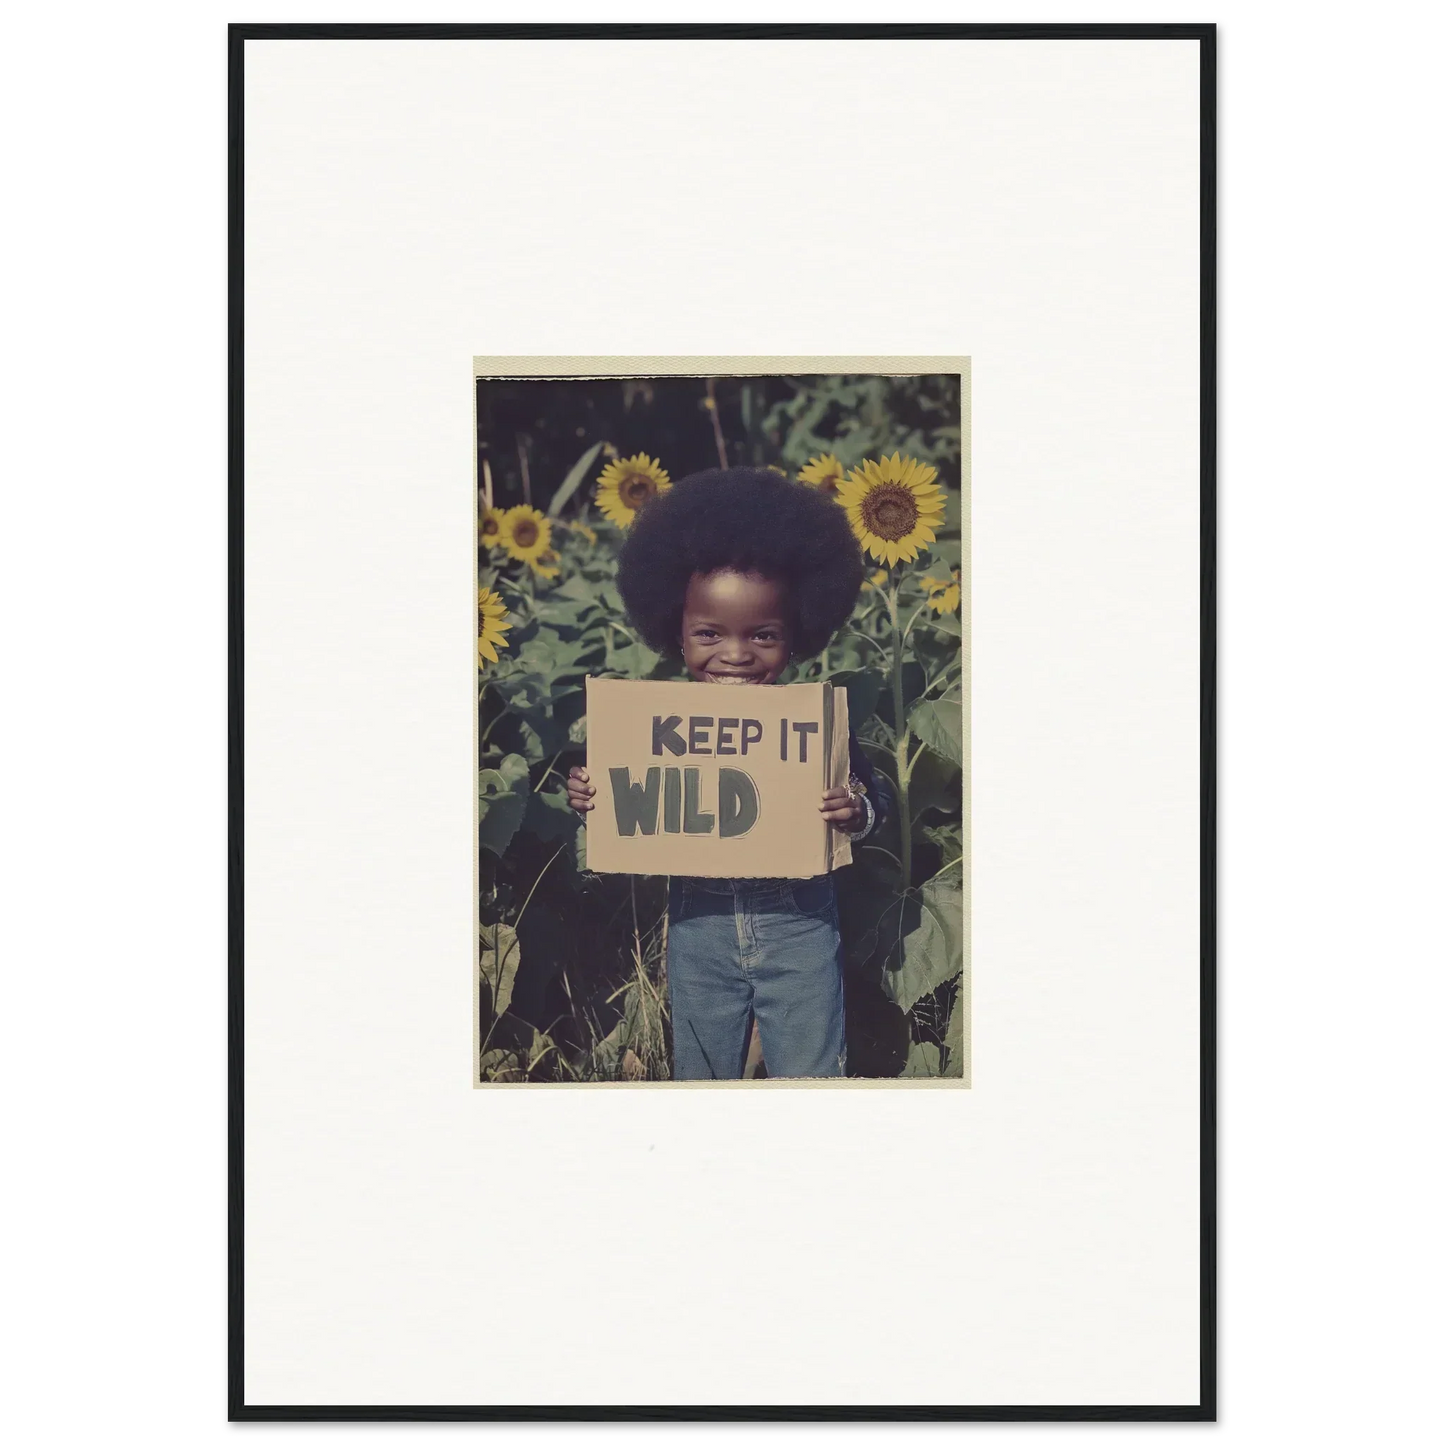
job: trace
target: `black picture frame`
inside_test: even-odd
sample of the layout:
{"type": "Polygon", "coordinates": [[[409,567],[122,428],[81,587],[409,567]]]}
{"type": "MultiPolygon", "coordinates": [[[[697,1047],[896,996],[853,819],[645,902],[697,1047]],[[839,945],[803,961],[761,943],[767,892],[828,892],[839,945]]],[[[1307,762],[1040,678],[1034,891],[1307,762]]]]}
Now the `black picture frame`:
{"type": "Polygon", "coordinates": [[[228,60],[229,271],[228,626],[229,735],[228,924],[228,1417],[229,1421],[743,1421],[1213,1421],[1217,1419],[1216,1026],[1216,27],[1212,24],[841,24],[837,25],[675,24],[234,24],[229,27],[228,60]],[[1200,534],[1200,898],[1199,1257],[1200,1317],[1199,1404],[1191,1405],[1120,1404],[1107,1406],[653,1406],[280,1406],[247,1404],[244,1397],[244,1035],[244,573],[244,46],[250,40],[684,39],[1011,40],[1196,40],[1200,74],[1200,534]]]}

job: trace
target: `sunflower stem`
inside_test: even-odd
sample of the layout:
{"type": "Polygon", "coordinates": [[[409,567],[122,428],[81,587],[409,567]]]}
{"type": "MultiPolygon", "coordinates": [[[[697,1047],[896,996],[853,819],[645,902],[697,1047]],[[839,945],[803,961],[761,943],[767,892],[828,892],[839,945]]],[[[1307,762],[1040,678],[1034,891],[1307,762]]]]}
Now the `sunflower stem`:
{"type": "Polygon", "coordinates": [[[486,743],[493,729],[502,718],[507,715],[508,709],[504,703],[502,710],[493,717],[483,730],[479,739],[479,748],[486,743]]]}
{"type": "Polygon", "coordinates": [[[895,581],[888,591],[888,607],[893,639],[892,674],[892,689],[894,712],[895,752],[900,833],[900,891],[906,891],[911,885],[912,841],[909,790],[908,729],[904,712],[903,684],[904,636],[900,626],[898,606],[898,585],[895,581]]]}

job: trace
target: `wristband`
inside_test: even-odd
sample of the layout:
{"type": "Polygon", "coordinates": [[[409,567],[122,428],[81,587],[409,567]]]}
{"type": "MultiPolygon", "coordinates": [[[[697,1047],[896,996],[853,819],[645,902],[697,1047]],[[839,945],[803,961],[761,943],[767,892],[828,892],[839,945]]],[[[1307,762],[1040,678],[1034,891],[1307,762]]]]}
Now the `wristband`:
{"type": "Polygon", "coordinates": [[[856,776],[850,774],[847,784],[849,793],[863,805],[865,817],[862,826],[855,830],[844,830],[851,841],[860,841],[870,833],[876,821],[876,813],[864,786],[856,776]]]}

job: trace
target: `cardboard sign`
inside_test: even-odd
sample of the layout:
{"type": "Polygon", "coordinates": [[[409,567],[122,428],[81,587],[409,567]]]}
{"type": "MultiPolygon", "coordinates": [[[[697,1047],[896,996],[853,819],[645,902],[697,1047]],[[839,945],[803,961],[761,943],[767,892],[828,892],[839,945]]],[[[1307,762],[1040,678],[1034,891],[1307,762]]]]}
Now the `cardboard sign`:
{"type": "Polygon", "coordinates": [[[846,783],[849,768],[847,694],[824,683],[779,686],[723,685],[588,678],[587,683],[587,770],[596,792],[593,811],[587,814],[587,865],[592,871],[710,877],[811,877],[851,863],[849,838],[820,817],[824,789],[846,783]]]}

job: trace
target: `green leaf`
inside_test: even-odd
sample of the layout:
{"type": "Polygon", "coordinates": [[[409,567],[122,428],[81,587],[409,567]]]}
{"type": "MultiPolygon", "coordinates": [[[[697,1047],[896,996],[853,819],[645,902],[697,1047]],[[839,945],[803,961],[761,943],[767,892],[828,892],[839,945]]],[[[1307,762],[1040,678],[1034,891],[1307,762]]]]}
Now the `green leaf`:
{"type": "Polygon", "coordinates": [[[902,961],[899,967],[884,970],[883,988],[898,1006],[906,1011],[962,970],[962,899],[958,872],[951,868],[946,872],[927,881],[918,892],[916,922],[911,908],[908,919],[913,925],[904,936],[902,961]]]}
{"type": "Polygon", "coordinates": [[[625,1018],[620,1019],[606,1036],[597,1040],[590,1052],[590,1057],[593,1067],[599,1076],[606,1078],[615,1078],[625,1040],[627,1022],[625,1018]]]}
{"type": "Polygon", "coordinates": [[[861,637],[851,630],[846,630],[835,637],[828,650],[828,658],[838,671],[862,670],[868,667],[871,661],[876,661],[879,655],[861,637]]]}
{"type": "Polygon", "coordinates": [[[539,621],[557,627],[573,628],[579,626],[583,617],[594,604],[590,601],[562,600],[555,593],[534,603],[534,614],[539,621]]]}
{"type": "Polygon", "coordinates": [[[920,618],[916,626],[925,627],[941,638],[960,638],[962,634],[961,621],[957,613],[946,613],[937,615],[931,614],[920,618]]]}
{"type": "Polygon", "coordinates": [[[480,1060],[480,1078],[482,1082],[521,1082],[525,1077],[520,1058],[516,1051],[504,1048],[496,1048],[485,1053],[480,1060]]]}
{"type": "Polygon", "coordinates": [[[503,756],[496,770],[501,776],[510,790],[521,787],[524,792],[528,785],[528,764],[525,758],[516,754],[508,754],[503,756]]]}
{"type": "Polygon", "coordinates": [[[961,829],[956,823],[937,826],[924,826],[921,830],[924,836],[940,849],[940,867],[950,866],[962,856],[961,829]]]}
{"type": "Polygon", "coordinates": [[[551,1035],[538,1029],[534,1025],[532,1041],[527,1051],[526,1073],[530,1076],[540,1062],[550,1053],[556,1051],[557,1046],[551,1035]]]}
{"type": "Polygon", "coordinates": [[[580,486],[602,449],[603,443],[599,442],[590,447],[573,466],[559,487],[548,507],[548,515],[555,517],[580,486]]]}
{"type": "Polygon", "coordinates": [[[552,647],[553,661],[553,675],[557,677],[582,675],[588,673],[589,665],[581,660],[589,654],[598,650],[599,644],[595,639],[584,638],[573,641],[559,639],[552,647]]]}
{"type": "Polygon", "coordinates": [[[939,539],[929,546],[930,556],[950,569],[957,569],[961,567],[961,544],[958,540],[946,539],[939,539]]]}
{"type": "Polygon", "coordinates": [[[579,816],[569,805],[565,792],[533,793],[527,807],[526,828],[544,842],[553,843],[570,835],[579,824],[579,816]]]}
{"type": "Polygon", "coordinates": [[[492,1018],[504,1014],[509,1006],[520,961],[520,949],[515,930],[507,924],[500,924],[482,926],[480,933],[480,966],[482,978],[488,989],[492,1018]]]}
{"type": "Polygon", "coordinates": [[[612,655],[609,665],[612,670],[621,673],[628,678],[645,678],[656,666],[661,656],[641,642],[632,642],[617,649],[612,655]]]}
{"type": "Polygon", "coordinates": [[[931,1042],[910,1042],[908,1058],[901,1077],[939,1077],[942,1073],[940,1048],[931,1042]]]}
{"type": "Polygon", "coordinates": [[[518,666],[530,673],[541,676],[550,672],[553,666],[554,646],[561,641],[560,636],[553,628],[539,627],[535,635],[524,644],[515,654],[518,666]]]}
{"type": "Polygon", "coordinates": [[[586,718],[585,713],[570,724],[568,730],[568,741],[579,744],[585,743],[587,735],[586,718]]]}
{"type": "Polygon", "coordinates": [[[500,858],[504,854],[520,826],[526,806],[526,796],[513,793],[505,793],[481,800],[479,827],[479,844],[500,858]]]}
{"type": "Polygon", "coordinates": [[[480,810],[479,817],[479,839],[481,846],[500,857],[510,844],[524,816],[529,790],[527,758],[514,754],[508,754],[502,758],[497,768],[480,770],[478,777],[480,810]]]}
{"type": "Polygon", "coordinates": [[[598,650],[600,639],[594,636],[571,640],[565,639],[553,628],[540,626],[535,636],[527,642],[517,655],[517,661],[526,674],[509,686],[521,700],[523,694],[543,698],[556,695],[555,679],[587,673],[589,667],[580,659],[598,650]]]}
{"type": "MultiPolygon", "coordinates": [[[[517,717],[517,728],[524,756],[531,762],[540,762],[550,755],[546,739],[541,732],[523,717],[517,717]]],[[[546,718],[539,718],[545,728],[546,718]]]]}
{"type": "Polygon", "coordinates": [[[963,759],[961,702],[955,699],[928,699],[915,705],[909,715],[909,727],[913,734],[936,753],[955,765],[961,766],[963,759]]]}
{"type": "Polygon", "coordinates": [[[564,597],[580,603],[602,603],[601,590],[595,583],[590,582],[579,573],[573,573],[551,594],[552,598],[564,597]]]}
{"type": "Polygon", "coordinates": [[[947,1077],[964,1078],[964,1021],[965,1003],[964,992],[961,987],[951,1008],[949,1022],[944,1041],[946,1056],[944,1072],[947,1077]]]}
{"type": "Polygon", "coordinates": [[[962,807],[961,768],[927,747],[913,764],[909,780],[909,792],[912,815],[918,821],[928,809],[936,808],[947,815],[958,816],[962,807]]]}

